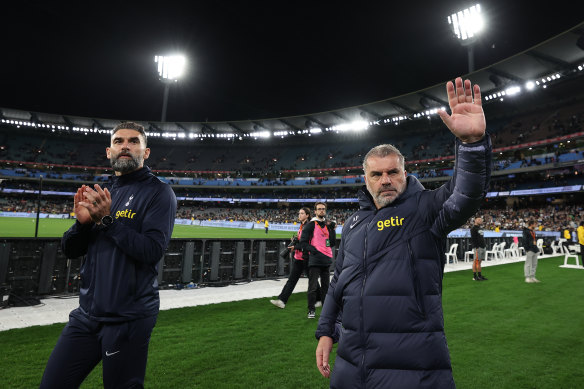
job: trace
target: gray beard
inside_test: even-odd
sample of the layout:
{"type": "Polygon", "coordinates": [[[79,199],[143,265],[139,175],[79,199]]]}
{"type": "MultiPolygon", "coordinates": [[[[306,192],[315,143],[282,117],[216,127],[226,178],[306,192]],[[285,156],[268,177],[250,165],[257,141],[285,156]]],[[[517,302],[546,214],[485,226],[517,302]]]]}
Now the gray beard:
{"type": "Polygon", "coordinates": [[[396,198],[392,199],[386,197],[381,195],[382,194],[374,194],[371,188],[366,183],[366,187],[368,191],[371,195],[374,200],[375,204],[381,208],[382,208],[394,202],[399,196],[399,194],[396,198]]]}
{"type": "Polygon", "coordinates": [[[125,159],[111,158],[110,163],[114,171],[116,171],[120,173],[125,174],[132,172],[140,168],[142,160],[138,157],[131,156],[131,159],[125,159]]]}
{"type": "Polygon", "coordinates": [[[374,196],[374,198],[377,204],[382,208],[394,202],[397,198],[393,199],[388,198],[381,195],[376,195],[378,196],[374,196]]]}

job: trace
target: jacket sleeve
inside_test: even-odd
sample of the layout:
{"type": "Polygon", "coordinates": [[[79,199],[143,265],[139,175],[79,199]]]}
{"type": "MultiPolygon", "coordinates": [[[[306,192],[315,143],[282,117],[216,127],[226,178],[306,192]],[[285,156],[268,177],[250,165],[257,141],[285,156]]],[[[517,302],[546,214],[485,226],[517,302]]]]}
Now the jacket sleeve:
{"type": "Polygon", "coordinates": [[[317,222],[311,221],[304,227],[303,232],[301,236],[300,243],[300,249],[306,252],[313,252],[317,251],[315,247],[310,244],[310,242],[313,236],[314,232],[315,224],[317,222]]]}
{"type": "Polygon", "coordinates": [[[84,255],[87,253],[89,242],[91,238],[91,232],[94,225],[93,223],[89,224],[81,224],[76,220],[75,222],[64,234],[61,241],[61,247],[63,252],[67,258],[76,258],[84,255]]]}
{"type": "Polygon", "coordinates": [[[170,186],[164,185],[153,197],[150,202],[148,210],[142,222],[142,228],[140,232],[122,224],[114,222],[111,226],[104,230],[105,235],[109,237],[116,245],[130,257],[137,261],[152,264],[156,264],[162,257],[169,243],[173,230],[176,213],[177,203],[175,195],[170,186]]]}
{"type": "Polygon", "coordinates": [[[479,208],[488,190],[491,172],[492,145],[488,132],[481,141],[469,144],[464,144],[456,138],[456,154],[454,174],[451,180],[433,193],[433,197],[431,200],[434,204],[421,204],[422,209],[434,209],[437,204],[441,205],[433,222],[431,230],[434,235],[442,237],[466,222],[479,208]],[[422,206],[429,205],[426,208],[422,206]]]}
{"type": "Polygon", "coordinates": [[[335,343],[338,342],[340,336],[341,320],[342,307],[340,301],[336,301],[334,297],[335,291],[340,273],[343,268],[344,254],[343,246],[344,241],[342,238],[335,263],[335,270],[329,286],[324,305],[321,312],[315,336],[318,340],[322,336],[328,336],[332,338],[335,343]]]}
{"type": "Polygon", "coordinates": [[[329,231],[329,238],[330,246],[332,247],[336,246],[336,232],[335,228],[332,228],[332,224],[331,226],[327,226],[327,227],[329,231]]]}

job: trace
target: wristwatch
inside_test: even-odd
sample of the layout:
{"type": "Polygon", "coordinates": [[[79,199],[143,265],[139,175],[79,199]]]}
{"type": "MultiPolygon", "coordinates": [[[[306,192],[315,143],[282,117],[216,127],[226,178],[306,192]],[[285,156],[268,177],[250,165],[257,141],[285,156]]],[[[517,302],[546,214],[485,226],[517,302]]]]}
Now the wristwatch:
{"type": "Polygon", "coordinates": [[[101,224],[105,227],[106,227],[110,226],[113,222],[114,220],[112,216],[110,215],[105,215],[101,220],[101,224]]]}

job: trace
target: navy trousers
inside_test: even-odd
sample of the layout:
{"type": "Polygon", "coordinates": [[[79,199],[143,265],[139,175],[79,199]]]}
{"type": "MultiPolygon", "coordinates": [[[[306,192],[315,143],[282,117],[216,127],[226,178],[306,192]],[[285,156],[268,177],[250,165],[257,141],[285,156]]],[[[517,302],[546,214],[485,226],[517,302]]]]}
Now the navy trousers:
{"type": "Polygon", "coordinates": [[[100,322],[91,320],[77,309],[70,314],[69,321],[57,342],[47,363],[40,386],[41,389],[58,388],[78,388],[88,375],[99,362],[103,361],[103,376],[104,388],[143,388],[150,336],[156,322],[157,316],[122,322],[100,322]]]}

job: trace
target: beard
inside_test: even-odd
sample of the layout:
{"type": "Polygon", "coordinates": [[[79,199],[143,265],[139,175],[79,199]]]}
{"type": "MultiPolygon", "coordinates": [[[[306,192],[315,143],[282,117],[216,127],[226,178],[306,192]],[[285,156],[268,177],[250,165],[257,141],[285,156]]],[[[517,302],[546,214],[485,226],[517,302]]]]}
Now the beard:
{"type": "Polygon", "coordinates": [[[405,187],[401,189],[389,186],[385,187],[382,186],[376,194],[367,182],[366,187],[369,192],[373,198],[376,205],[380,208],[382,208],[394,202],[404,191],[405,187]],[[392,189],[396,191],[395,195],[392,197],[385,196],[382,192],[382,190],[388,191],[386,190],[392,189]]]}
{"type": "Polygon", "coordinates": [[[115,156],[112,155],[110,159],[110,163],[114,171],[124,174],[132,172],[139,169],[142,165],[144,160],[142,156],[135,156],[129,153],[121,153],[115,156]],[[121,156],[129,156],[131,159],[120,159],[121,156]]]}

